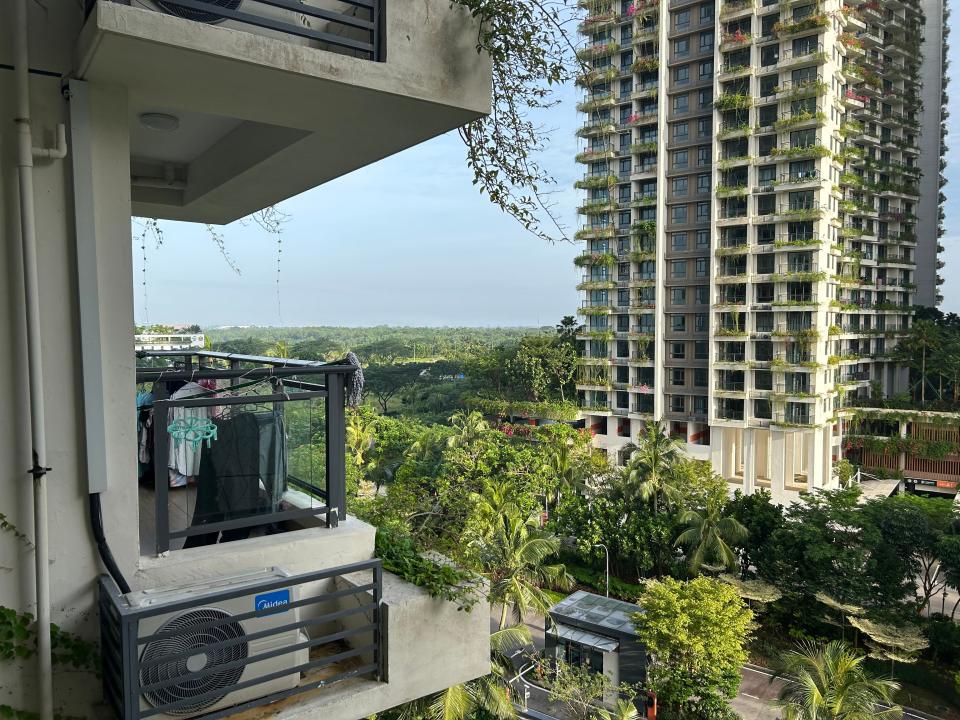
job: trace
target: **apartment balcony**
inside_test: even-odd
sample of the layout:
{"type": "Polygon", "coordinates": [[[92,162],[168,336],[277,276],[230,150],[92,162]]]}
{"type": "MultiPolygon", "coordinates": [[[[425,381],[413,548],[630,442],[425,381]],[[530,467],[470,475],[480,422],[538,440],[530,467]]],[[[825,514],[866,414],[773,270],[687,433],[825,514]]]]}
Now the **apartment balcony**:
{"type": "Polygon", "coordinates": [[[77,43],[75,77],[126,92],[133,215],[220,224],[232,221],[481,117],[490,111],[491,68],[489,59],[475,49],[480,22],[466,8],[441,0],[398,0],[385,12],[385,0],[358,0],[349,4],[331,0],[281,3],[249,0],[239,9],[225,3],[203,3],[200,10],[192,0],[86,0],[87,19],[77,43]]]}
{"type": "Polygon", "coordinates": [[[142,476],[137,484],[139,512],[106,514],[107,535],[116,547],[140,544],[136,572],[127,572],[133,591],[122,594],[114,578],[100,577],[101,653],[104,665],[104,700],[121,720],[176,716],[220,717],[263,712],[280,719],[313,714],[344,720],[369,715],[489,672],[489,622],[486,602],[481,599],[469,614],[384,570],[374,554],[375,528],[347,515],[344,396],[355,366],[246,356],[185,349],[138,354],[137,385],[153,388],[150,396],[138,394],[137,419],[147,439],[137,447],[142,476]],[[169,395],[168,383],[188,384],[169,395]]]}

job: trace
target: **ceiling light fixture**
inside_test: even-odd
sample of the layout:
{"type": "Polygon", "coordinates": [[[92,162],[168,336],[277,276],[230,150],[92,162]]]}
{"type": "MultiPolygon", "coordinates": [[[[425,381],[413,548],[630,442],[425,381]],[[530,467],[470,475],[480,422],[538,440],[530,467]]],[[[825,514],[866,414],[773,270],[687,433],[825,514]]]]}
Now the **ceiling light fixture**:
{"type": "Polygon", "coordinates": [[[155,112],[147,112],[139,115],[140,124],[145,127],[152,130],[171,132],[177,130],[180,124],[179,118],[171,114],[155,112]]]}

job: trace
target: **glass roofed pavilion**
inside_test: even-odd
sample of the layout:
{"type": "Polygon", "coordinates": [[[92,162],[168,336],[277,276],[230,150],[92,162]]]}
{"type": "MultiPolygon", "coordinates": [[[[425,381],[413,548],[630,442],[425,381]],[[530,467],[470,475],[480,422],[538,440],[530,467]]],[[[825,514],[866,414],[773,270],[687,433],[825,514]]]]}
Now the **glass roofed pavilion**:
{"type": "Polygon", "coordinates": [[[548,658],[560,659],[572,664],[585,667],[592,671],[606,673],[614,685],[621,683],[646,683],[647,652],[639,641],[631,619],[632,615],[643,610],[638,605],[578,590],[549,609],[545,640],[545,653],[548,658]]]}

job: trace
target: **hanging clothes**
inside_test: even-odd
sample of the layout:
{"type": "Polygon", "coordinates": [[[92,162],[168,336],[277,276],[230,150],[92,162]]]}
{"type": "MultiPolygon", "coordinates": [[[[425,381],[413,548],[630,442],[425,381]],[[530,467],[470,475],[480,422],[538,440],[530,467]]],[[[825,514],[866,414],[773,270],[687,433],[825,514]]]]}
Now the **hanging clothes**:
{"type": "Polygon", "coordinates": [[[154,396],[152,392],[140,391],[136,396],[137,417],[138,459],[138,478],[151,474],[150,470],[152,464],[153,428],[153,410],[154,396]]]}
{"type": "MultiPolygon", "coordinates": [[[[168,464],[171,487],[178,487],[186,485],[200,472],[201,449],[188,442],[178,442],[170,437],[168,464]]],[[[201,419],[209,419],[211,415],[211,408],[207,406],[201,407],[187,407],[171,406],[168,418],[169,424],[178,419],[196,418],[201,419]]],[[[208,390],[195,382],[188,382],[178,389],[170,396],[170,400],[186,399],[195,396],[208,394],[208,390]]]]}

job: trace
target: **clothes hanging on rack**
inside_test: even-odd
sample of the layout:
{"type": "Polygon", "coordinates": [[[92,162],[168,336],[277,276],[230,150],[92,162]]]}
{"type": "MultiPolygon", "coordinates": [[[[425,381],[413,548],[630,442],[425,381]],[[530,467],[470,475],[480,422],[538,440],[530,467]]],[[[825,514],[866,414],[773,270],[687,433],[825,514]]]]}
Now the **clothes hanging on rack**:
{"type": "MultiPolygon", "coordinates": [[[[176,442],[171,436],[170,441],[168,462],[170,486],[177,487],[184,486],[196,476],[200,469],[201,454],[200,448],[186,442],[176,442]]],[[[191,407],[171,406],[169,416],[169,422],[187,418],[209,419],[211,414],[210,407],[191,407]]],[[[208,390],[195,382],[187,382],[170,396],[170,400],[186,399],[194,396],[208,394],[208,390]]]]}
{"type": "MultiPolygon", "coordinates": [[[[199,471],[197,495],[192,526],[248,517],[277,510],[285,488],[286,464],[282,414],[278,411],[254,413],[243,411],[224,418],[213,419],[217,429],[217,441],[208,449],[203,450],[199,471]]],[[[248,527],[187,537],[185,547],[193,547],[247,538],[253,527],[248,527]]]]}
{"type": "Polygon", "coordinates": [[[151,474],[153,438],[153,410],[154,396],[152,392],[141,391],[136,394],[137,420],[138,456],[138,478],[151,474]]]}

